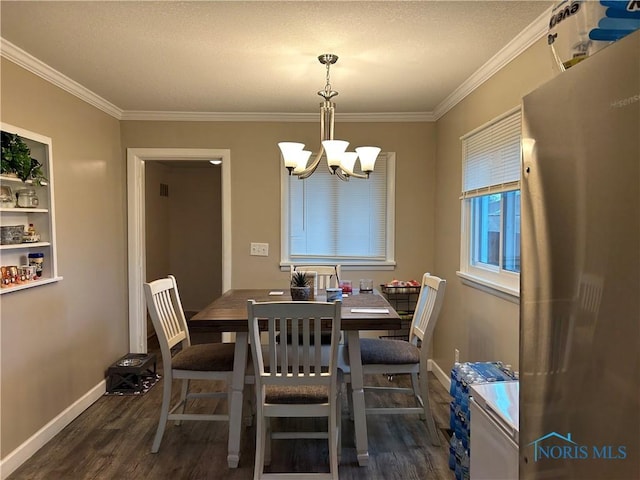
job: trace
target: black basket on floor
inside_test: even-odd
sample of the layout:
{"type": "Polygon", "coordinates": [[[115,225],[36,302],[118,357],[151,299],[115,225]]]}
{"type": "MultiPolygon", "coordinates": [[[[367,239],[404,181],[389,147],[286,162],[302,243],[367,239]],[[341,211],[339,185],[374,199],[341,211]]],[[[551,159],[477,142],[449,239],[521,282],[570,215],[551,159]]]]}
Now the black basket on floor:
{"type": "Polygon", "coordinates": [[[156,357],[154,353],[141,354],[129,353],[121,358],[109,367],[107,374],[107,393],[141,393],[144,387],[143,381],[151,376],[156,377],[156,357]]]}

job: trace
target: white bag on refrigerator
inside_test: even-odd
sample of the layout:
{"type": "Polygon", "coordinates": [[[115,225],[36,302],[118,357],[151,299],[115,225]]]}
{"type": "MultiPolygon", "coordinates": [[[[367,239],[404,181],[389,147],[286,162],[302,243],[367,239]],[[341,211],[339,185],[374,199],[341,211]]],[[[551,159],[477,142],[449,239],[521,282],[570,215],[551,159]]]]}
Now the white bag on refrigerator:
{"type": "Polygon", "coordinates": [[[640,0],[603,0],[599,1],[569,0],[563,0],[554,7],[549,23],[549,30],[547,39],[558,67],[563,71],[581,61],[601,49],[627,35],[640,27],[640,0]]]}

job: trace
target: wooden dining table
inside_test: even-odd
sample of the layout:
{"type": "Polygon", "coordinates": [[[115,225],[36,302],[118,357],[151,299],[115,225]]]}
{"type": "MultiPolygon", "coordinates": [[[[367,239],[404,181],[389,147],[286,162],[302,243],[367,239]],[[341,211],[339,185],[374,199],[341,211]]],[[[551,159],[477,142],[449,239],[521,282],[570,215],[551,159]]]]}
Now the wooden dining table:
{"type": "MultiPolygon", "coordinates": [[[[229,419],[228,464],[230,468],[238,467],[242,424],[242,412],[248,349],[248,326],[247,301],[251,299],[259,302],[270,301],[291,301],[288,290],[248,289],[231,289],[193,316],[189,321],[189,328],[194,332],[201,328],[211,331],[235,333],[235,354],[230,396],[229,419]]],[[[359,465],[366,466],[369,460],[362,366],[360,351],[360,332],[370,330],[398,330],[401,326],[401,318],[386,299],[375,290],[369,293],[359,293],[355,288],[353,293],[343,296],[341,329],[346,333],[348,348],[348,359],[351,377],[353,410],[356,452],[359,465]]],[[[326,297],[321,290],[315,297],[315,301],[325,301],[326,297]]]]}

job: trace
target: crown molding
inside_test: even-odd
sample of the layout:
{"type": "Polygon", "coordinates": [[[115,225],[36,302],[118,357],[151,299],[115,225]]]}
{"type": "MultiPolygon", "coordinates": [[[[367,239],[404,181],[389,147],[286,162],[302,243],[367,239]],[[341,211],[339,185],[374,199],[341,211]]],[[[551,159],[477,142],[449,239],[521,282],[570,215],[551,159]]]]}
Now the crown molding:
{"type": "Polygon", "coordinates": [[[553,7],[551,6],[529,25],[524,30],[490,59],[437,106],[433,113],[434,121],[440,118],[471,93],[505,66],[533,44],[548,33],[548,21],[553,7]]]}
{"type": "Polygon", "coordinates": [[[305,122],[314,120],[317,121],[317,115],[309,114],[241,112],[204,112],[198,111],[194,112],[182,111],[154,111],[131,110],[123,112],[122,120],[161,121],[206,121],[229,122],[257,122],[278,121],[305,122]]]}
{"type": "MultiPolygon", "coordinates": [[[[318,113],[267,113],[245,112],[185,112],[163,111],[123,111],[121,120],[166,121],[205,121],[238,122],[318,122],[318,113]]],[[[336,119],[342,122],[425,122],[435,121],[432,112],[393,112],[391,113],[336,113],[336,119]]]]}
{"type": "MultiPolygon", "coordinates": [[[[431,122],[436,120],[432,112],[381,112],[379,113],[364,113],[360,114],[356,113],[335,113],[336,119],[337,119],[343,122],[417,122],[431,122]]],[[[314,115],[317,122],[317,114],[314,115]]]]}
{"type": "Polygon", "coordinates": [[[51,67],[0,36],[0,56],[4,57],[16,64],[56,86],[68,92],[82,100],[92,105],[117,119],[121,119],[123,111],[119,108],[75,81],[61,73],[51,67]]]}

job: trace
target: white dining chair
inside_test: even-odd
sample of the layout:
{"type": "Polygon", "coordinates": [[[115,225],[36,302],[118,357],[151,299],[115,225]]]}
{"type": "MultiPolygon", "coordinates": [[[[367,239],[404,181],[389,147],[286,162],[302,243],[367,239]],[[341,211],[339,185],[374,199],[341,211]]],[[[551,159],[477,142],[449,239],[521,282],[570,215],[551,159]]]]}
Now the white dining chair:
{"type": "Polygon", "coordinates": [[[317,295],[319,290],[326,290],[326,288],[338,288],[341,274],[341,265],[337,264],[338,265],[291,265],[290,268],[291,275],[293,276],[294,272],[299,271],[308,272],[314,279],[314,295],[317,295]]]}
{"type": "Polygon", "coordinates": [[[157,335],[163,361],[163,396],[159,422],[151,451],[157,454],[161,443],[168,420],[176,420],[176,426],[182,421],[204,420],[209,421],[229,421],[229,414],[184,413],[187,401],[198,398],[228,398],[234,360],[234,343],[224,343],[191,345],[189,332],[180,299],[175,278],[170,274],[168,277],[143,284],[147,307],[157,335]],[[226,391],[198,392],[190,392],[190,380],[209,380],[226,382],[227,387],[226,391]],[[177,403],[171,406],[172,386],[174,378],[182,380],[181,394],[177,403]],[[172,356],[172,348],[181,345],[180,351],[172,356]]]}
{"type": "MultiPolygon", "coordinates": [[[[379,414],[418,414],[424,419],[433,445],[440,445],[429,403],[428,376],[427,365],[433,334],[444,299],[446,280],[425,273],[422,279],[420,292],[416,305],[412,321],[408,340],[360,338],[360,345],[363,375],[383,374],[387,375],[410,374],[413,388],[374,386],[364,386],[365,392],[396,393],[410,394],[415,397],[415,406],[411,407],[390,406],[365,408],[366,415],[379,414]]],[[[345,380],[348,384],[348,394],[351,399],[350,376],[345,373],[345,380]]],[[[346,366],[340,365],[346,371],[346,366]]]]}
{"type": "MultiPolygon", "coordinates": [[[[307,273],[313,285],[313,298],[309,299],[314,300],[320,290],[325,290],[328,288],[338,288],[341,276],[341,264],[331,265],[301,265],[291,265],[291,276],[296,272],[301,271],[307,273]]],[[[324,333],[322,337],[323,344],[329,344],[330,340],[328,333],[324,333]]],[[[341,331],[340,342],[344,336],[341,331]]]]}
{"type": "Polygon", "coordinates": [[[247,304],[250,340],[254,365],[256,398],[256,447],[254,480],[282,478],[299,479],[337,480],[340,451],[340,402],[337,357],[341,318],[341,302],[256,302],[250,299],[247,304]],[[271,439],[327,438],[329,447],[329,473],[269,473],[263,471],[271,462],[271,439]],[[329,422],[325,432],[272,432],[271,419],[275,417],[326,417],[329,422]],[[328,364],[322,360],[321,332],[326,329],[331,330],[330,358],[328,364]],[[268,344],[264,352],[260,340],[260,322],[265,322],[268,344]],[[291,337],[291,343],[280,342],[276,339],[291,337]]]}

